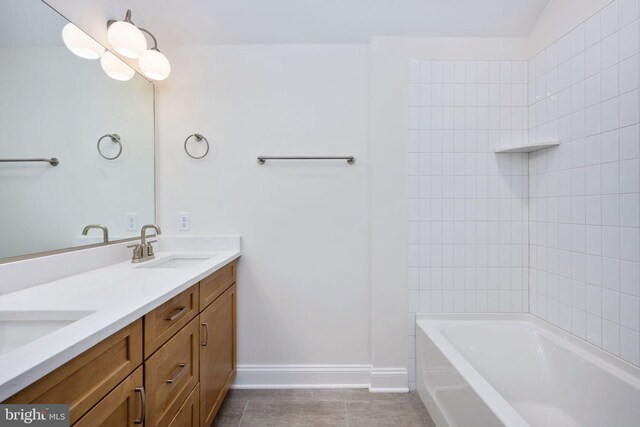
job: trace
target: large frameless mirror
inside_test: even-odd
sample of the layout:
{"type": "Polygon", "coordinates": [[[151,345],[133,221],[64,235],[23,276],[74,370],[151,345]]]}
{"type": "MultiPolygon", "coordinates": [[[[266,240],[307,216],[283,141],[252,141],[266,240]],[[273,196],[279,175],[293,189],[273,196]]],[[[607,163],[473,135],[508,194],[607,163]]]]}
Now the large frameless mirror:
{"type": "Polygon", "coordinates": [[[28,255],[102,243],[107,235],[102,229],[88,225],[101,225],[107,228],[109,242],[136,237],[142,225],[155,222],[154,172],[154,85],[137,73],[126,81],[115,80],[104,72],[99,59],[85,59],[71,52],[63,42],[62,32],[68,21],[41,0],[0,0],[0,262],[28,255]]]}

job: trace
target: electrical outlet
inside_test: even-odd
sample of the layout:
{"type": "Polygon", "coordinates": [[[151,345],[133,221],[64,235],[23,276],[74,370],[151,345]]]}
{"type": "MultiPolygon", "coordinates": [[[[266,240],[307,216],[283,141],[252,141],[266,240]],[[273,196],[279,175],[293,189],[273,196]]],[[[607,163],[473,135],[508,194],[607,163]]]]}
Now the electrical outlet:
{"type": "Polygon", "coordinates": [[[136,213],[127,213],[126,216],[127,223],[126,224],[126,230],[129,231],[138,231],[138,214],[136,213]]]}
{"type": "Polygon", "coordinates": [[[178,229],[181,231],[190,231],[191,229],[191,220],[190,213],[186,212],[180,212],[182,213],[178,213],[178,229]]]}

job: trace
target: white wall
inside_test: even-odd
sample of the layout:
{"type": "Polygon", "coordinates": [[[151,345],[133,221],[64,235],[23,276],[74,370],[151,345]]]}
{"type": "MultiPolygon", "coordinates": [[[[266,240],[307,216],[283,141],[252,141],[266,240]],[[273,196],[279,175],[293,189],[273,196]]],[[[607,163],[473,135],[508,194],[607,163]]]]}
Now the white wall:
{"type": "MultiPolygon", "coordinates": [[[[139,75],[129,82],[114,81],[104,74],[98,61],[90,61],[75,56],[64,46],[35,47],[22,46],[15,48],[0,48],[0,128],[3,134],[0,144],[0,158],[59,158],[60,164],[55,167],[42,163],[3,163],[0,167],[0,199],[4,202],[0,211],[0,258],[71,247],[73,238],[80,235],[85,225],[95,223],[108,225],[111,236],[126,236],[126,213],[138,213],[139,226],[154,221],[154,193],[153,86],[139,75]],[[100,157],[96,149],[97,139],[108,133],[118,133],[122,139],[123,151],[121,157],[110,162],[100,157]]],[[[110,157],[118,152],[108,137],[101,146],[110,157]]],[[[65,22],[46,8],[52,19],[60,19],[60,29],[65,22]]],[[[90,232],[95,235],[102,236],[98,229],[90,232]]]]}
{"type": "Polygon", "coordinates": [[[352,381],[349,376],[322,377],[322,370],[345,366],[349,374],[367,368],[366,377],[361,383],[368,383],[370,345],[369,234],[367,120],[369,47],[365,45],[251,45],[233,46],[169,47],[174,68],[171,78],[159,85],[158,113],[159,127],[159,156],[158,193],[159,221],[166,233],[177,233],[177,212],[191,212],[193,234],[242,234],[242,252],[238,281],[238,385],[262,384],[273,364],[287,372],[269,378],[270,384],[286,382],[289,386],[307,380],[299,371],[310,370],[317,383],[352,381]],[[355,165],[340,161],[273,161],[261,166],[255,161],[258,155],[355,155],[355,165]],[[209,139],[212,150],[206,158],[198,161],[187,158],[182,145],[186,136],[198,131],[209,139]]]}
{"type": "Polygon", "coordinates": [[[636,365],[640,365],[640,190],[639,84],[638,3],[619,0],[612,3],[548,47],[530,61],[531,79],[530,112],[532,138],[560,138],[560,147],[547,149],[530,155],[531,239],[531,312],[536,315],[636,365]]]}
{"type": "MultiPolygon", "coordinates": [[[[531,31],[529,36],[530,44],[530,55],[535,55],[554,41],[598,11],[612,0],[550,0],[531,31]]],[[[637,3],[637,0],[624,0],[623,3],[637,3]]]]}

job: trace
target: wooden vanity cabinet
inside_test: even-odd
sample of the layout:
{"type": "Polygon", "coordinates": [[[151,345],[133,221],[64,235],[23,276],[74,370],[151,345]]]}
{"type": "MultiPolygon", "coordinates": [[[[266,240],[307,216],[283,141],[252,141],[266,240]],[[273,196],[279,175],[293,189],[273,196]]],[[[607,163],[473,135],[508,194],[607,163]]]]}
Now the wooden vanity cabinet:
{"type": "Polygon", "coordinates": [[[145,316],[145,386],[148,397],[148,417],[145,424],[154,427],[177,423],[194,422],[195,418],[189,413],[197,408],[199,412],[198,422],[200,426],[210,426],[223,401],[235,373],[236,363],[236,262],[234,261],[202,280],[197,285],[175,297],[145,316]],[[185,313],[183,318],[193,318],[194,306],[197,317],[181,328],[172,338],[170,333],[158,334],[149,331],[170,330],[171,314],[185,313]],[[147,339],[153,339],[156,351],[149,356],[147,352],[147,339]],[[178,382],[172,385],[166,383],[166,378],[174,374],[179,375],[178,382]],[[185,406],[191,399],[197,399],[198,404],[185,406]],[[182,368],[185,372],[184,376],[179,373],[182,368]]]}
{"type": "Polygon", "coordinates": [[[101,427],[124,426],[131,427],[142,425],[144,421],[145,410],[143,382],[143,367],[138,367],[135,371],[108,394],[76,423],[75,422],[74,427],[101,427]]]}
{"type": "Polygon", "coordinates": [[[210,426],[223,401],[235,373],[236,365],[236,286],[234,283],[212,303],[200,313],[201,335],[202,333],[200,352],[200,407],[202,426],[210,426]]]}
{"type": "Polygon", "coordinates": [[[4,403],[57,403],[70,405],[70,424],[76,427],[102,426],[109,427],[157,426],[162,427],[187,427],[210,426],[225,396],[236,370],[236,269],[237,261],[233,261],[72,360],[8,399],[4,403]]]}

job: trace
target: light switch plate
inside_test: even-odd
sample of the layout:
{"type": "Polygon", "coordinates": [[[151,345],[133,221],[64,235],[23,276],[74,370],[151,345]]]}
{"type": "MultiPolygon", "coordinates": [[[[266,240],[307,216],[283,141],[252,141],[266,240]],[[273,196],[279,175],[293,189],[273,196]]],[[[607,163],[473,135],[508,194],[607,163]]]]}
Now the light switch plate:
{"type": "Polygon", "coordinates": [[[182,213],[178,213],[178,230],[181,231],[190,231],[191,229],[191,220],[190,213],[186,212],[180,212],[182,213]]]}

